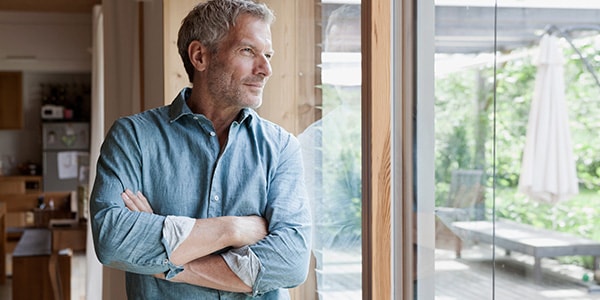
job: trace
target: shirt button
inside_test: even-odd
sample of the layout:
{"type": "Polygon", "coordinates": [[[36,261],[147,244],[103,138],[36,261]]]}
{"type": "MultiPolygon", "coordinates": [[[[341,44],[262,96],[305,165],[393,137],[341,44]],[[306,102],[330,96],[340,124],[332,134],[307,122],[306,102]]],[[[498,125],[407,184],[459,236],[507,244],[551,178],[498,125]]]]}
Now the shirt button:
{"type": "Polygon", "coordinates": [[[219,196],[217,195],[216,194],[213,198],[214,201],[219,201],[219,196]]]}
{"type": "Polygon", "coordinates": [[[196,116],[193,117],[194,120],[198,120],[198,117],[196,116]]]}
{"type": "Polygon", "coordinates": [[[211,137],[212,135],[213,137],[217,135],[216,134],[214,131],[212,131],[209,133],[211,137]]]}

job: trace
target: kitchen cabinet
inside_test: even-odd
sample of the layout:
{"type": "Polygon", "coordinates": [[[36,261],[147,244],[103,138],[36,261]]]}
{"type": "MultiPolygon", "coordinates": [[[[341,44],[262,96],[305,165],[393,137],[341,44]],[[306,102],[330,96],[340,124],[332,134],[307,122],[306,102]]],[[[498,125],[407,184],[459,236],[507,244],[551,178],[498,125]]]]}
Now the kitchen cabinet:
{"type": "Polygon", "coordinates": [[[7,212],[6,215],[6,223],[8,227],[21,227],[31,225],[33,224],[33,214],[30,212],[38,205],[38,196],[42,194],[42,176],[0,176],[0,202],[5,203],[7,212]]]}
{"type": "Polygon", "coordinates": [[[0,195],[23,194],[38,194],[42,192],[42,176],[0,176],[0,195]]]}
{"type": "Polygon", "coordinates": [[[22,72],[0,72],[0,129],[23,129],[22,79],[22,72]]]}

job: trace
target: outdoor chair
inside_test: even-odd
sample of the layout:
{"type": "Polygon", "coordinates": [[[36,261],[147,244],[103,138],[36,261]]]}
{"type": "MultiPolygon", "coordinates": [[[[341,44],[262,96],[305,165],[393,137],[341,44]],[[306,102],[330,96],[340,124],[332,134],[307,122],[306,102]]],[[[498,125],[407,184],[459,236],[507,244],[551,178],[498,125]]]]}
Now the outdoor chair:
{"type": "Polygon", "coordinates": [[[446,206],[442,207],[437,207],[435,212],[436,216],[435,226],[436,234],[436,248],[454,250],[457,258],[461,258],[462,239],[453,231],[452,222],[465,221],[481,220],[485,219],[484,190],[482,183],[484,172],[481,170],[468,170],[460,169],[452,172],[450,186],[446,206]]]}

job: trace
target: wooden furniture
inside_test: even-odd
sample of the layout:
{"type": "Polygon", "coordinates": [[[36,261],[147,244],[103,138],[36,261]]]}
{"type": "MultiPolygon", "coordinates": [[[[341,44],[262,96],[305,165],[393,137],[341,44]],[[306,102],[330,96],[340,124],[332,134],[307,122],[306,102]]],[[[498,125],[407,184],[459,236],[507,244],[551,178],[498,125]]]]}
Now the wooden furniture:
{"type": "Polygon", "coordinates": [[[462,242],[452,230],[451,223],[458,221],[467,221],[480,220],[484,219],[484,187],[482,183],[484,174],[482,170],[466,170],[460,169],[452,172],[451,182],[446,204],[442,207],[436,207],[435,235],[436,241],[436,248],[441,249],[449,249],[454,250],[457,258],[461,257],[462,242]]]}
{"type": "Polygon", "coordinates": [[[12,286],[13,300],[32,300],[36,299],[43,300],[57,300],[70,299],[71,256],[68,251],[62,255],[57,251],[53,251],[52,242],[52,232],[48,229],[39,229],[26,229],[18,244],[13,254],[13,269],[12,286]]]}
{"type": "Polygon", "coordinates": [[[0,284],[6,284],[6,204],[1,202],[0,203],[0,284]]]}
{"type": "Polygon", "coordinates": [[[0,72],[0,129],[20,129],[23,127],[22,94],[22,72],[0,72]]]}
{"type": "Polygon", "coordinates": [[[21,194],[40,193],[42,190],[42,176],[0,176],[0,195],[17,194],[21,194]]]}
{"type": "Polygon", "coordinates": [[[44,227],[48,225],[50,218],[55,215],[62,216],[71,211],[71,203],[78,200],[71,192],[47,192],[49,193],[29,194],[22,194],[0,195],[0,201],[5,202],[7,214],[7,225],[9,228],[14,227],[32,227],[36,226],[36,214],[38,217],[38,227],[44,227]],[[55,213],[48,209],[44,212],[37,210],[40,198],[48,208],[50,200],[53,200],[55,213]]]}
{"type": "Polygon", "coordinates": [[[507,254],[514,251],[533,256],[534,258],[533,275],[535,282],[540,282],[542,277],[541,268],[541,259],[549,257],[572,256],[594,256],[594,272],[599,269],[598,263],[600,255],[600,241],[591,240],[570,234],[543,229],[507,220],[499,220],[495,222],[487,221],[478,221],[454,222],[451,226],[460,238],[471,241],[492,244],[503,249],[507,250],[507,254]]]}
{"type": "Polygon", "coordinates": [[[52,232],[52,244],[55,251],[57,251],[68,248],[76,252],[84,252],[86,248],[86,244],[87,228],[85,223],[79,223],[74,226],[56,226],[50,227],[52,232]]]}
{"type": "MultiPolygon", "coordinates": [[[[0,258],[4,257],[15,250],[24,232],[32,228],[48,228],[53,219],[72,219],[74,224],[78,226],[78,220],[76,214],[76,198],[75,193],[70,191],[62,192],[42,192],[42,178],[38,176],[0,176],[0,202],[5,211],[4,217],[5,223],[5,228],[0,236],[1,242],[5,245],[1,248],[6,252],[0,258]],[[38,208],[41,200],[47,208],[51,199],[54,204],[54,210],[38,208]]],[[[85,233],[75,230],[71,230],[65,233],[62,229],[56,233],[57,245],[64,245],[61,249],[73,247],[75,251],[80,251],[85,242],[85,233]]],[[[6,274],[6,266],[1,266],[5,260],[0,259],[0,274],[0,283],[6,274]]]]}
{"type": "Polygon", "coordinates": [[[33,208],[37,207],[38,203],[38,197],[42,192],[42,176],[0,176],[0,202],[6,203],[7,217],[7,228],[33,225],[33,220],[31,212],[33,208]]]}
{"type": "Polygon", "coordinates": [[[47,208],[50,204],[51,199],[54,205],[57,215],[61,211],[73,211],[73,205],[76,204],[76,198],[72,191],[58,192],[42,192],[42,176],[0,176],[0,202],[6,203],[7,215],[7,228],[35,226],[35,211],[39,206],[41,200],[47,208]]]}

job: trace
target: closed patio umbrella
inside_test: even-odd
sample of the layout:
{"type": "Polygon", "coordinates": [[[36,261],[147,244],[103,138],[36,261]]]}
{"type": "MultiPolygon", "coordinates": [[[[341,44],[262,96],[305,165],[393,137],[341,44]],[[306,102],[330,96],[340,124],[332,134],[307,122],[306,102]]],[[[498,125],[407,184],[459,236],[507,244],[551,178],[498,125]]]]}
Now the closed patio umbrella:
{"type": "Polygon", "coordinates": [[[540,52],[534,92],[529,116],[526,139],[523,155],[519,185],[519,190],[534,200],[554,204],[558,202],[567,200],[578,193],[578,182],[569,129],[568,118],[568,111],[566,107],[563,67],[564,59],[558,43],[558,38],[552,35],[547,34],[542,37],[540,44],[540,52]]]}

